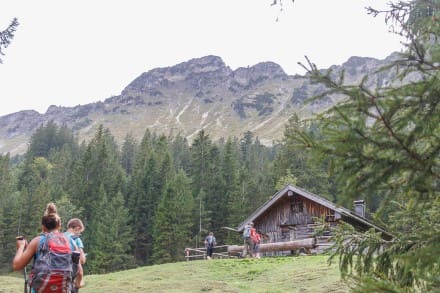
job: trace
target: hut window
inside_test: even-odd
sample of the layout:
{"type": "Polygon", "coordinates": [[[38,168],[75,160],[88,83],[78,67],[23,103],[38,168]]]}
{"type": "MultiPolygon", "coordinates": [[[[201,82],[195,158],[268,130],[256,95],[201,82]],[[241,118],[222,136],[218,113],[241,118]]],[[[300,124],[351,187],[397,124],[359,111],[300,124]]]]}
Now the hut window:
{"type": "Polygon", "coordinates": [[[303,211],[303,203],[299,197],[298,196],[294,196],[292,201],[291,204],[291,208],[294,213],[302,213],[303,211]]]}

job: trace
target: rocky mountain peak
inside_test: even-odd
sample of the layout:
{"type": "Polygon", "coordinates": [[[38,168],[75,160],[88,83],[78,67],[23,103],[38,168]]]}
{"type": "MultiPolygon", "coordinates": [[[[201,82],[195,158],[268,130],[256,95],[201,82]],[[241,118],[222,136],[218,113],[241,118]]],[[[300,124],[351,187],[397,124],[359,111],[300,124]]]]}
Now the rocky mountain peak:
{"type": "Polygon", "coordinates": [[[66,111],[69,111],[73,109],[71,107],[67,107],[61,106],[50,105],[46,111],[45,115],[57,115],[66,111]]]}
{"type": "Polygon", "coordinates": [[[262,62],[250,67],[241,67],[234,71],[233,74],[235,81],[239,84],[243,86],[249,86],[253,84],[257,84],[263,81],[268,79],[287,78],[288,76],[281,67],[281,66],[273,62],[262,62]]]}
{"type": "Polygon", "coordinates": [[[148,92],[155,88],[162,87],[170,87],[175,83],[194,79],[194,77],[203,76],[206,78],[210,78],[222,79],[231,74],[231,68],[227,67],[221,58],[217,56],[211,55],[199,58],[195,58],[185,62],[180,63],[171,67],[157,68],[144,73],[127,86],[121,94],[125,95],[132,91],[139,91],[148,92]]]}
{"type": "Polygon", "coordinates": [[[0,126],[4,126],[8,124],[14,123],[18,123],[24,119],[28,117],[37,117],[41,116],[41,114],[34,110],[24,110],[14,113],[13,113],[3,116],[0,117],[0,126]]]}
{"type": "Polygon", "coordinates": [[[209,55],[204,57],[191,59],[191,60],[176,65],[170,68],[171,72],[184,72],[188,74],[195,74],[213,72],[220,72],[225,71],[229,73],[230,69],[228,68],[220,57],[211,55],[209,55]]]}
{"type": "Polygon", "coordinates": [[[262,75],[264,75],[274,77],[286,77],[287,75],[279,64],[272,62],[262,62],[253,66],[252,69],[253,71],[258,72],[262,75]]]}
{"type": "Polygon", "coordinates": [[[370,57],[366,57],[352,56],[346,62],[341,65],[344,67],[359,67],[364,65],[370,62],[376,62],[379,60],[370,57]]]}

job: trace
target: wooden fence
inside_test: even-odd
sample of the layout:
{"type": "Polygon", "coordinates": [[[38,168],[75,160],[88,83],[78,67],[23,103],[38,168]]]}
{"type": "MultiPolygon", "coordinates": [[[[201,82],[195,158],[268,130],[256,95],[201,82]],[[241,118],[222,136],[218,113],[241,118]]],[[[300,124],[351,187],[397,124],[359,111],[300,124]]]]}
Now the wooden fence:
{"type": "MultiPolygon", "coordinates": [[[[260,245],[260,252],[263,256],[286,255],[290,255],[294,252],[301,252],[306,254],[317,253],[322,253],[331,248],[334,243],[332,240],[332,236],[318,236],[301,239],[296,239],[289,241],[262,243],[260,245]]],[[[220,246],[214,246],[213,258],[235,258],[240,257],[243,250],[243,245],[222,245],[220,246]]],[[[184,253],[187,261],[205,259],[207,258],[206,252],[206,248],[202,247],[197,248],[186,248],[184,253]]]]}
{"type": "MultiPolygon", "coordinates": [[[[206,248],[202,247],[198,247],[200,248],[186,248],[185,251],[185,257],[187,261],[194,260],[206,259],[207,255],[206,254],[206,248]]],[[[222,245],[218,246],[215,246],[213,252],[212,257],[215,258],[230,258],[229,254],[228,253],[228,249],[229,245],[222,245]]]]}

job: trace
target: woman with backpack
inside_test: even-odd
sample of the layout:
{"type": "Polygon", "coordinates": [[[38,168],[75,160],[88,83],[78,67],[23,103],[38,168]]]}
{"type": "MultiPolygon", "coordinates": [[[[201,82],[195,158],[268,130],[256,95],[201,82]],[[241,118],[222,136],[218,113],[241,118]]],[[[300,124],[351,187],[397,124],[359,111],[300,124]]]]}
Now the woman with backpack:
{"type": "MultiPolygon", "coordinates": [[[[43,233],[31,240],[29,244],[23,237],[17,237],[16,245],[17,249],[12,265],[14,271],[21,270],[35,257],[30,277],[30,285],[34,292],[70,293],[72,286],[72,258],[74,249],[78,252],[73,241],[60,231],[61,225],[61,219],[57,213],[57,209],[54,203],[49,203],[43,216],[41,221],[43,233]]],[[[80,287],[83,275],[81,263],[79,263],[78,270],[75,281],[75,286],[80,287]]]]}

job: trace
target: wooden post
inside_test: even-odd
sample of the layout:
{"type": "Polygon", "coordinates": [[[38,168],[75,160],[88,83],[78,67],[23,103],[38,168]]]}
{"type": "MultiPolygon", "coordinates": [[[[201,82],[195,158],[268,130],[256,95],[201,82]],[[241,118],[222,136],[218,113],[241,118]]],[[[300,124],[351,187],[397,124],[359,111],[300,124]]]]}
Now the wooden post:
{"type": "Polygon", "coordinates": [[[186,248],[185,251],[185,256],[187,261],[189,261],[189,254],[190,252],[188,248],[186,248]]]}

